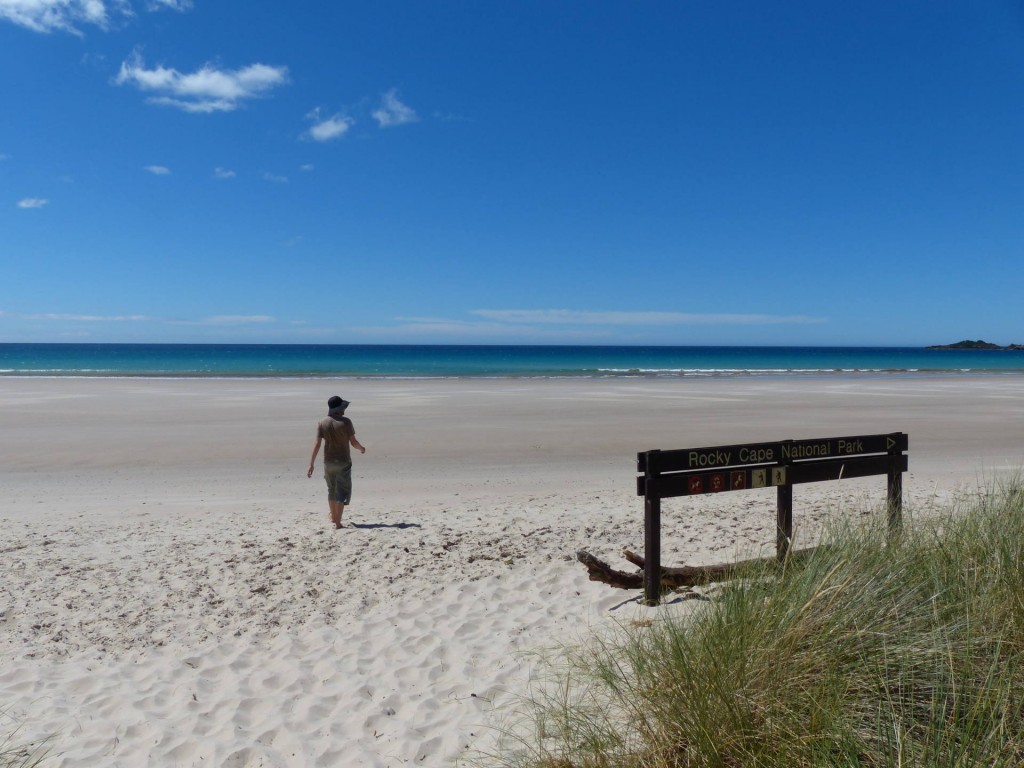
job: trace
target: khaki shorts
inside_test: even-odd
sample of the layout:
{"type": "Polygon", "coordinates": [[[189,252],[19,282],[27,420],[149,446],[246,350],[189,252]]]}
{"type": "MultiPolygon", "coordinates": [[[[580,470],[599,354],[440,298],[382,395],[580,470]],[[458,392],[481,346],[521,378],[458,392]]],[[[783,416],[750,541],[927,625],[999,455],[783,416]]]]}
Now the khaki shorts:
{"type": "Polygon", "coordinates": [[[352,488],[351,470],[352,466],[351,462],[325,462],[325,478],[328,490],[328,500],[346,504],[350,503],[352,488]]]}

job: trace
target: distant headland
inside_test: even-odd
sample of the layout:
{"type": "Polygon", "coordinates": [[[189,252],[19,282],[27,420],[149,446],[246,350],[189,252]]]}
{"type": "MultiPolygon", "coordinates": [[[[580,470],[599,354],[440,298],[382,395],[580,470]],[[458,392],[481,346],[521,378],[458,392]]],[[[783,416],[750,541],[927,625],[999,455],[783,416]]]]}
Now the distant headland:
{"type": "Polygon", "coordinates": [[[964,340],[952,344],[928,346],[927,349],[932,350],[989,350],[1012,351],[1024,351],[1024,345],[1020,344],[1012,344],[1003,346],[981,340],[964,340]]]}

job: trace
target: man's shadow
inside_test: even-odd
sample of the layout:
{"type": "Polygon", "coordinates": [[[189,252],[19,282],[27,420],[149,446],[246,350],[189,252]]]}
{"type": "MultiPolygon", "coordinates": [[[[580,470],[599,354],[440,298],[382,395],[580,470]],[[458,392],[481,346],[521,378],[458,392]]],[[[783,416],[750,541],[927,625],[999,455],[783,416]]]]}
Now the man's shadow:
{"type": "Polygon", "coordinates": [[[416,523],[397,523],[393,524],[375,523],[366,523],[362,524],[358,523],[351,523],[352,528],[367,529],[376,529],[391,528],[398,529],[421,528],[422,526],[416,523]]]}

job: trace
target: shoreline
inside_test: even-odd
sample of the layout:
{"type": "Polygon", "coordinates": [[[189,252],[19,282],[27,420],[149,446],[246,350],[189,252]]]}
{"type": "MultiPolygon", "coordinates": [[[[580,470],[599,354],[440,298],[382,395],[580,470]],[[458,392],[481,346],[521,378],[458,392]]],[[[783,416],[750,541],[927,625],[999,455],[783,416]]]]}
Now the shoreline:
{"type": "MultiPolygon", "coordinates": [[[[642,552],[642,500],[635,493],[637,451],[899,431],[911,436],[903,498],[909,515],[926,514],[1023,467],[1024,379],[1012,375],[939,377],[524,380],[45,379],[0,377],[0,549],[6,562],[0,590],[0,700],[23,726],[19,740],[53,737],[53,766],[181,765],[447,765],[492,743],[494,723],[539,674],[534,654],[683,605],[643,608],[634,594],[589,581],[573,554],[583,548],[621,568],[623,548],[642,552]],[[354,457],[355,492],[342,531],[329,531],[322,478],[305,478],[316,423],[333,393],[352,401],[349,413],[368,454],[354,457]]],[[[751,491],[671,500],[663,508],[662,557],[666,565],[714,562],[774,549],[774,492],[751,491]]],[[[798,486],[794,491],[794,526],[803,545],[837,516],[876,514],[886,498],[884,477],[798,486]]]]}
{"type": "Polygon", "coordinates": [[[327,379],[357,380],[483,378],[511,379],[655,377],[673,378],[710,377],[959,374],[1024,374],[1024,359],[983,351],[931,350],[921,347],[804,346],[542,345],[357,345],[110,344],[0,345],[0,378],[14,375],[96,377],[327,379]]]}
{"type": "Polygon", "coordinates": [[[36,373],[0,371],[0,380],[91,380],[218,381],[340,381],[474,381],[483,380],[506,381],[589,380],[646,380],[751,379],[756,378],[779,379],[892,377],[897,378],[960,376],[1024,376],[1024,369],[979,369],[955,367],[946,369],[908,368],[720,369],[681,369],[642,371],[627,370],[617,371],[554,373],[458,374],[421,375],[413,374],[313,374],[305,373],[268,375],[260,373],[245,374],[239,373],[157,373],[151,372],[129,373],[36,373]]]}

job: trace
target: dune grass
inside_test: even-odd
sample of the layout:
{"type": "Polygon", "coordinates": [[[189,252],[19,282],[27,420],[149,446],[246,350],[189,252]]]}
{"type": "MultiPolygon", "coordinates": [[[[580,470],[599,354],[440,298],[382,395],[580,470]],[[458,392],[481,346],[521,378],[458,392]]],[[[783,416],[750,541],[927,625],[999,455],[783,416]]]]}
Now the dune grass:
{"type": "Polygon", "coordinates": [[[551,684],[530,701],[527,733],[504,745],[499,765],[539,768],[668,768],[756,766],[787,768],[806,766],[1024,766],[1024,483],[1013,482],[938,516],[907,524],[898,539],[889,541],[883,526],[834,528],[812,558],[781,568],[769,562],[733,573],[720,597],[684,618],[628,627],[567,656],[551,684]]]}
{"type": "Polygon", "coordinates": [[[4,717],[5,711],[0,709],[0,768],[35,768],[42,765],[47,753],[44,745],[27,745],[17,742],[18,728],[3,730],[7,724],[4,717]]]}

